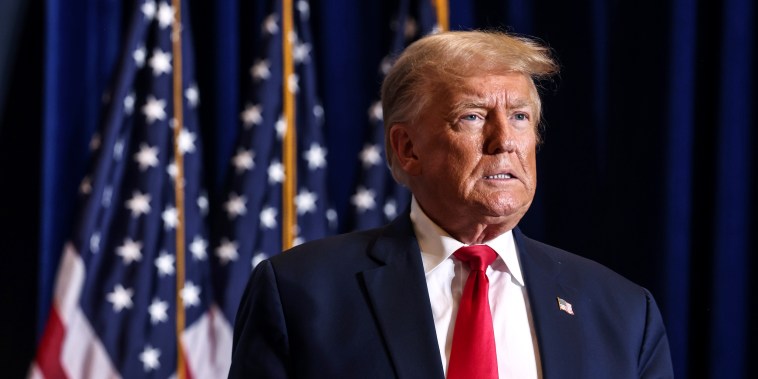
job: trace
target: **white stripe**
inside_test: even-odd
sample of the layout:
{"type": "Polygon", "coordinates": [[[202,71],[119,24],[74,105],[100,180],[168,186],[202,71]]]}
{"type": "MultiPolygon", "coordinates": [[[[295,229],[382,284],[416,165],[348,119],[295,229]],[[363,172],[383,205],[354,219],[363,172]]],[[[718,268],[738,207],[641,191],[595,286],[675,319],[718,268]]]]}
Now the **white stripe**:
{"type": "Polygon", "coordinates": [[[36,363],[37,362],[33,362],[27,375],[27,379],[44,379],[44,377],[39,367],[36,363]]]}
{"type": "Polygon", "coordinates": [[[78,303],[85,276],[85,270],[84,265],[80,257],[72,243],[69,242],[65,244],[57,275],[55,287],[55,305],[62,323],[65,326],[78,308],[78,303]]]}
{"type": "Polygon", "coordinates": [[[182,340],[186,350],[187,364],[193,378],[227,378],[231,362],[232,342],[232,329],[230,325],[225,319],[221,311],[214,304],[201,318],[186,329],[182,336],[182,340]]]}
{"type": "Polygon", "coordinates": [[[66,374],[71,378],[119,378],[118,372],[113,368],[106,350],[96,335],[87,318],[78,305],[79,299],[85,276],[85,270],[83,261],[72,244],[66,243],[56,282],[55,297],[56,308],[65,330],[60,360],[66,374]]]}
{"type": "Polygon", "coordinates": [[[65,371],[70,378],[119,378],[119,374],[113,367],[107,352],[99,339],[94,332],[87,318],[79,308],[77,308],[66,326],[66,332],[61,354],[61,361],[65,371]]]}

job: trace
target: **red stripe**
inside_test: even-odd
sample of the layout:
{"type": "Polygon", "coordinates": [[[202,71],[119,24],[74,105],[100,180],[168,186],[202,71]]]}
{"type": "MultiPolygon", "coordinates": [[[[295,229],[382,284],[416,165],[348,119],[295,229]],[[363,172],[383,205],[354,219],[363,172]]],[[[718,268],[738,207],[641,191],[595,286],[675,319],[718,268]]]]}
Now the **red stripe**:
{"type": "Polygon", "coordinates": [[[36,355],[36,362],[45,378],[50,379],[68,379],[60,360],[63,340],[65,333],[65,328],[54,306],[50,313],[50,315],[36,355]]]}

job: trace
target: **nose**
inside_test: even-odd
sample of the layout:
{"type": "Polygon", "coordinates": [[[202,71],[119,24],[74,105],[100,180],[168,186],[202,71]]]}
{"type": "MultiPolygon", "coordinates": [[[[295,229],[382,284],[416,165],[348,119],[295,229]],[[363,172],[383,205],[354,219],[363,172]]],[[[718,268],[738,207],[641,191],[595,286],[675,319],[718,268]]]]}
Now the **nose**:
{"type": "Polygon", "coordinates": [[[512,152],[515,148],[515,143],[507,118],[503,117],[492,117],[485,127],[484,150],[486,154],[493,155],[512,152]]]}

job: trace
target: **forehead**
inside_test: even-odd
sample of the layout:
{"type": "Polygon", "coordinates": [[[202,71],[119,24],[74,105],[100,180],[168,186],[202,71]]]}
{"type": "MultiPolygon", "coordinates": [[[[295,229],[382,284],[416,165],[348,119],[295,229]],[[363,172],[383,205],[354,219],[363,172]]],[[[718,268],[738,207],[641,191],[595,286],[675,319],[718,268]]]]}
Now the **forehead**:
{"type": "Polygon", "coordinates": [[[509,73],[494,75],[480,75],[461,77],[443,83],[437,94],[437,101],[453,106],[459,106],[467,103],[491,106],[524,107],[538,107],[539,99],[535,85],[529,76],[519,73],[509,73]]]}

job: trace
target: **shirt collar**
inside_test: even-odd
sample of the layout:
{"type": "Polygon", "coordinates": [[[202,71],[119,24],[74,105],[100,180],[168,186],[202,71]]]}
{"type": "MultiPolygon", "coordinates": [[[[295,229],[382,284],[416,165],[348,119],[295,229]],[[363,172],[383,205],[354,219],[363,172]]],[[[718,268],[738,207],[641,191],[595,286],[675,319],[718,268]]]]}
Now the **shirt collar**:
{"type": "MultiPolygon", "coordinates": [[[[410,216],[421,251],[422,260],[425,274],[429,273],[437,268],[457,250],[466,245],[452,237],[427,216],[413,197],[411,201],[411,209],[410,216]]],[[[497,253],[499,258],[505,265],[512,276],[520,285],[524,286],[523,277],[512,232],[511,230],[485,243],[497,253]]],[[[498,263],[498,259],[493,264],[493,269],[498,263]]]]}

